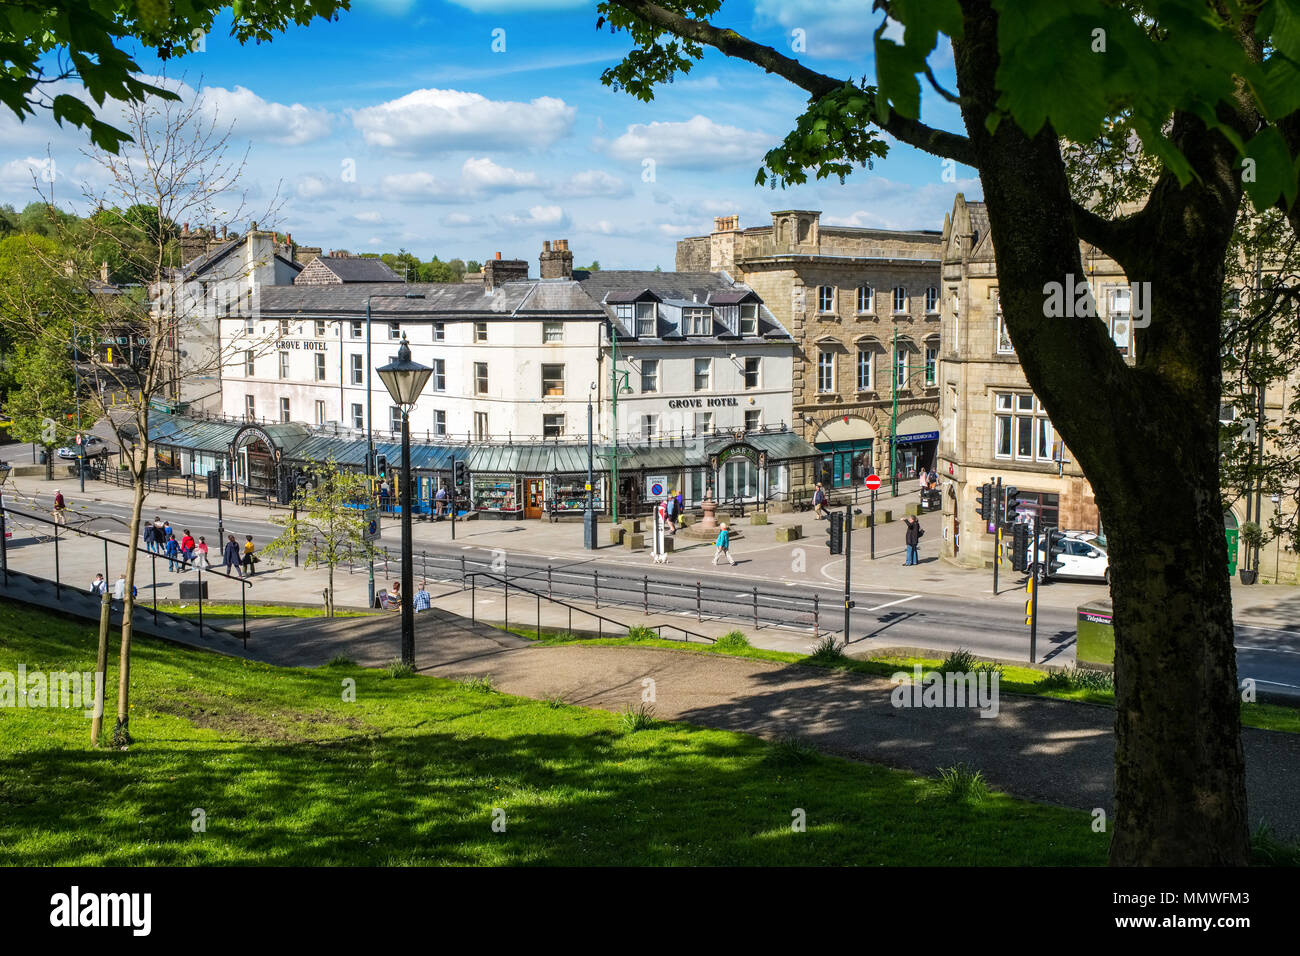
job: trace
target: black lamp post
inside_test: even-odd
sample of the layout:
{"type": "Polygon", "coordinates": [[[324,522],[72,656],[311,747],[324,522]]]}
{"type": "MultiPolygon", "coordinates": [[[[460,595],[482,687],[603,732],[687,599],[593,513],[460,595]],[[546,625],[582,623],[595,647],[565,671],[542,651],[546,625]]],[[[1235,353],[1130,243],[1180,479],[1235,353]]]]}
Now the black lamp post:
{"type": "Polygon", "coordinates": [[[403,337],[396,359],[376,370],[391,396],[402,412],[402,481],[401,496],[402,522],[402,594],[401,599],[402,629],[401,656],[404,663],[414,666],[413,567],[411,511],[412,507],[409,415],[433,370],[413,361],[407,340],[403,337]]]}

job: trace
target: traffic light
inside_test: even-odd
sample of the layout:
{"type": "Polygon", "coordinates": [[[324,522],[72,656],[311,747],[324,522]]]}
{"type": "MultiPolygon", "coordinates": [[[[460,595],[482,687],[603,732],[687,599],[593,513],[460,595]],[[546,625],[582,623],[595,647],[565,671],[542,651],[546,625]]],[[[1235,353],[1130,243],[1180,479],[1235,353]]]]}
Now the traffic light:
{"type": "Polygon", "coordinates": [[[376,463],[375,476],[382,480],[388,478],[388,465],[386,456],[382,454],[376,455],[376,463]]]}
{"type": "Polygon", "coordinates": [[[221,498],[221,493],[220,472],[214,469],[207,472],[207,498],[221,498]]]}
{"type": "Polygon", "coordinates": [[[830,554],[843,554],[843,533],[845,514],[839,511],[833,511],[829,514],[828,529],[828,546],[830,554]]]}
{"type": "Polygon", "coordinates": [[[977,514],[986,522],[992,519],[994,514],[993,508],[994,486],[987,483],[982,485],[977,489],[976,508],[977,514]]]}
{"type": "Polygon", "coordinates": [[[1008,525],[1015,524],[1017,517],[1017,511],[1019,503],[1018,494],[1018,488],[1011,486],[1005,486],[1003,489],[1003,508],[1002,523],[1008,525]]]}
{"type": "Polygon", "coordinates": [[[1064,562],[1057,557],[1064,554],[1066,540],[1063,532],[1056,529],[1048,529],[1045,538],[1045,576],[1049,577],[1059,572],[1064,566],[1064,562]]]}
{"type": "Polygon", "coordinates": [[[468,471],[465,459],[456,459],[453,463],[453,484],[457,491],[463,491],[467,484],[468,471]]]}
{"type": "Polygon", "coordinates": [[[306,488],[311,482],[310,475],[302,469],[295,469],[294,482],[297,488],[302,489],[306,488]]]}
{"type": "Polygon", "coordinates": [[[1018,572],[1027,572],[1030,566],[1029,551],[1029,529],[1026,523],[1017,523],[1012,526],[1012,569],[1018,572]]]}

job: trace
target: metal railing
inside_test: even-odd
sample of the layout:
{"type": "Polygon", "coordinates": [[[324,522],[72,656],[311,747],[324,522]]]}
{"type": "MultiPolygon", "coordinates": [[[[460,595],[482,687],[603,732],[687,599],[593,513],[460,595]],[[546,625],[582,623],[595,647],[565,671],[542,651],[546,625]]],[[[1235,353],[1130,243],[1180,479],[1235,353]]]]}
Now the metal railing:
{"type": "MultiPolygon", "coordinates": [[[[597,639],[605,638],[604,627],[608,624],[626,634],[632,628],[627,624],[554,598],[515,583],[515,592],[534,597],[536,610],[535,627],[538,638],[542,637],[541,614],[541,603],[544,599],[550,604],[568,609],[568,632],[576,637],[580,636],[573,631],[573,612],[597,619],[597,639]]],[[[468,573],[471,596],[471,625],[477,624],[476,600],[478,581],[482,577],[501,585],[505,593],[502,628],[509,630],[509,600],[511,584],[508,578],[491,572],[478,571],[468,573]]],[[[703,642],[714,643],[716,639],[673,624],[662,623],[649,625],[647,629],[655,631],[659,638],[671,640],[682,640],[688,643],[693,636],[703,642]],[[664,628],[682,633],[682,638],[664,637],[664,628]]]]}
{"type": "MultiPolygon", "coordinates": [[[[771,626],[812,628],[815,640],[820,637],[820,595],[815,592],[810,596],[765,592],[755,585],[705,583],[702,579],[678,581],[651,578],[649,574],[629,575],[597,570],[583,563],[572,570],[554,565],[513,567],[507,558],[498,568],[493,561],[480,560],[464,555],[431,554],[422,550],[413,556],[413,570],[424,580],[459,585],[462,590],[475,588],[474,576],[483,576],[504,590],[524,590],[560,604],[564,599],[555,597],[557,583],[567,601],[588,600],[598,609],[604,607],[639,609],[646,617],[653,613],[694,613],[700,624],[707,618],[752,625],[756,630],[771,626]],[[785,618],[772,613],[775,608],[785,612],[785,618]]],[[[400,554],[382,546],[376,553],[376,573],[387,576],[400,566],[400,554]]],[[[349,573],[368,571],[368,564],[348,561],[349,573]]]]}
{"type": "MultiPolygon", "coordinates": [[[[157,625],[160,614],[165,618],[197,629],[199,637],[204,637],[204,612],[203,608],[204,574],[240,582],[241,626],[240,637],[246,649],[248,638],[246,596],[249,583],[241,577],[199,566],[196,559],[185,561],[178,557],[174,559],[139,546],[35,514],[19,511],[0,503],[0,572],[7,588],[10,574],[22,574],[31,579],[53,583],[56,601],[61,600],[65,589],[82,594],[88,593],[84,587],[69,585],[62,581],[60,545],[60,530],[64,539],[70,534],[103,542],[105,588],[111,588],[109,552],[110,545],[148,556],[150,560],[153,620],[157,625]],[[13,551],[9,544],[9,532],[13,524],[22,521],[36,522],[50,527],[49,536],[42,542],[39,533],[32,531],[38,545],[52,541],[55,573],[53,580],[38,574],[12,568],[10,562],[13,551]],[[158,577],[157,562],[160,557],[172,564],[182,563],[182,574],[192,569],[195,574],[198,612],[197,623],[184,616],[170,614],[158,609],[158,577]]],[[[126,602],[130,601],[133,608],[139,608],[138,600],[125,593],[120,609],[124,612],[126,602]]],[[[141,566],[137,559],[137,577],[141,566]]]]}

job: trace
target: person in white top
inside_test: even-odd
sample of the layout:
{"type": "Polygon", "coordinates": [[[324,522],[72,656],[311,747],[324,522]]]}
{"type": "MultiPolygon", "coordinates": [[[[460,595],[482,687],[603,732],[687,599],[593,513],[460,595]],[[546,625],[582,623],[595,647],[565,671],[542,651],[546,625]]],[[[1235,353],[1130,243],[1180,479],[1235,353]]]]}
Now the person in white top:
{"type": "Polygon", "coordinates": [[[125,595],[126,579],[124,572],[119,577],[115,583],[113,595],[115,600],[122,601],[125,595]]]}

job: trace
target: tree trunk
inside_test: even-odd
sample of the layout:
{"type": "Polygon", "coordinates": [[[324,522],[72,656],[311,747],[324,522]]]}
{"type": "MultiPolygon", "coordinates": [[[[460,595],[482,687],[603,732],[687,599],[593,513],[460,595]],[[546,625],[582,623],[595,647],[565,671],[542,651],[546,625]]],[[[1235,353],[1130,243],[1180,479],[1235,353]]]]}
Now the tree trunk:
{"type": "Polygon", "coordinates": [[[114,743],[121,746],[131,743],[129,731],[129,702],[130,652],[134,606],[133,590],[134,586],[137,554],[137,541],[139,540],[142,508],[146,493],[143,468],[133,470],[134,490],[127,557],[121,637],[117,710],[117,718],[114,733],[114,743]]]}
{"type": "Polygon", "coordinates": [[[1109,860],[1115,865],[1244,865],[1250,858],[1229,587],[1218,468],[1219,330],[1223,260],[1240,197],[1213,152],[1218,135],[1189,136],[1189,154],[1202,183],[1154,196],[1148,206],[1154,220],[1120,249],[1102,248],[1122,265],[1130,281],[1150,281],[1150,326],[1137,332],[1138,367],[1125,367],[1103,322],[1090,318],[1047,317],[1044,306],[1048,284],[1084,281],[1080,243],[1057,137],[1049,125],[1031,139],[1006,119],[990,135],[984,122],[996,99],[997,19],[986,0],[966,0],[965,38],[953,44],[964,119],[977,156],[995,250],[999,296],[1009,332],[1026,377],[1090,481],[1109,538],[1116,645],[1115,821],[1109,860]]]}
{"type": "Polygon", "coordinates": [[[334,615],[334,563],[329,563],[327,596],[326,605],[327,617],[331,619],[334,615]]]}

